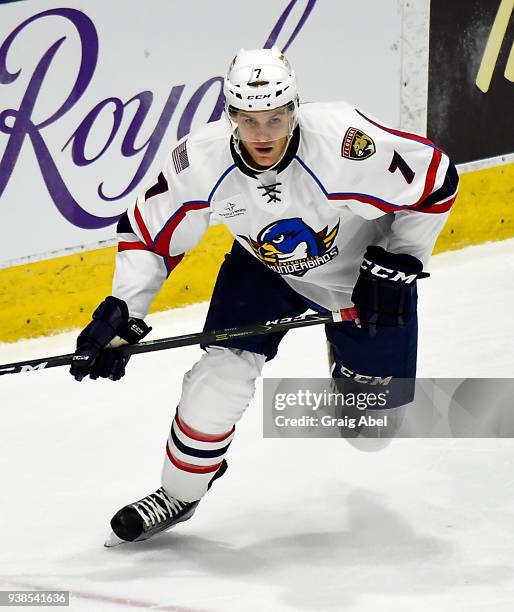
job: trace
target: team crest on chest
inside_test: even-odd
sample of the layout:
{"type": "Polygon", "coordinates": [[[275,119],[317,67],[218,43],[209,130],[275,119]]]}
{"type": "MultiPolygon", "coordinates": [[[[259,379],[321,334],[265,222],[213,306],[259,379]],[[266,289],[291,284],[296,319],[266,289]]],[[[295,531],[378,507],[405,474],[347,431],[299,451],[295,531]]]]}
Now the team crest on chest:
{"type": "Polygon", "coordinates": [[[338,248],[334,244],[339,228],[339,222],[329,231],[327,226],[320,231],[315,231],[300,218],[293,218],[277,221],[267,226],[260,231],[256,239],[246,236],[238,236],[249,244],[258,259],[275,272],[289,275],[302,276],[310,270],[320,267],[335,258],[338,254],[338,248]]]}
{"type": "Polygon", "coordinates": [[[372,138],[357,128],[351,127],[346,132],[342,145],[341,155],[347,159],[356,160],[363,160],[368,158],[374,154],[376,150],[375,144],[372,138]]]}

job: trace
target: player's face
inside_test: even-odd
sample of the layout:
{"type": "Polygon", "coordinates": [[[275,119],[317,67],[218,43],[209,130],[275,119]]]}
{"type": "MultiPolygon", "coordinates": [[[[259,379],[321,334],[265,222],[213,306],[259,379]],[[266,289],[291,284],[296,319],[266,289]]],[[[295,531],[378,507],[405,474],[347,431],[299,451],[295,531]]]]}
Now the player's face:
{"type": "Polygon", "coordinates": [[[247,153],[258,166],[264,168],[272,166],[280,160],[288,143],[291,127],[291,113],[287,108],[284,107],[268,111],[238,111],[234,119],[237,123],[240,139],[247,153]]]}

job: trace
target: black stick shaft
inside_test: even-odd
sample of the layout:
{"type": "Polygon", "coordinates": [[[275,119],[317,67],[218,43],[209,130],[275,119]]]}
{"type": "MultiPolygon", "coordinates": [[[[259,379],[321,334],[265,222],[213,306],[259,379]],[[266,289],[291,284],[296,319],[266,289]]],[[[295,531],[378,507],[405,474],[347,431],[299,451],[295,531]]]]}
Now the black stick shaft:
{"type": "MultiPolygon", "coordinates": [[[[234,339],[238,339],[309,326],[337,322],[343,320],[355,319],[356,311],[352,307],[340,311],[297,316],[254,324],[238,328],[229,328],[217,331],[195,333],[143,342],[139,344],[129,345],[117,349],[125,355],[130,355],[169,349],[198,344],[206,345],[234,339]]],[[[0,365],[0,375],[13,374],[70,365],[74,354],[56,356],[36,359],[26,361],[0,365]]]]}

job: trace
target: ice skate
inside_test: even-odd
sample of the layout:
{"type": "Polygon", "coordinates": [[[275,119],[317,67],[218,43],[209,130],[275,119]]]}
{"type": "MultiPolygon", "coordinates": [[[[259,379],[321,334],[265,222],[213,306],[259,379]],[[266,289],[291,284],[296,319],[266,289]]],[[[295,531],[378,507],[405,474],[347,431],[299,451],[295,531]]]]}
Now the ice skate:
{"type": "Polygon", "coordinates": [[[143,541],[162,531],[172,528],[177,524],[188,520],[194,513],[199,501],[187,502],[176,499],[170,495],[162,487],[153,493],[139,500],[124,507],[115,514],[111,521],[112,532],[104,543],[105,547],[112,547],[126,542],[143,541]]]}
{"type": "MultiPolygon", "coordinates": [[[[188,520],[193,515],[200,500],[189,502],[179,500],[170,495],[162,487],[153,493],[135,502],[124,507],[115,514],[111,521],[112,532],[104,543],[104,547],[113,547],[124,543],[145,540],[162,531],[170,529],[177,524],[188,520]]],[[[223,460],[220,467],[210,481],[207,488],[210,489],[213,483],[227,471],[227,461],[223,460]]]]}

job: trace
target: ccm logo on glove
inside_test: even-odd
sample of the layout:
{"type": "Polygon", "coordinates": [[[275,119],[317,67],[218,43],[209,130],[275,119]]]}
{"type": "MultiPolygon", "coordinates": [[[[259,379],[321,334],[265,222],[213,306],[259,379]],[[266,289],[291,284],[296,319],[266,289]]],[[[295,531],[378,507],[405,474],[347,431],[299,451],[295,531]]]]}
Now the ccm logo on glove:
{"type": "Polygon", "coordinates": [[[418,273],[408,274],[398,270],[394,270],[384,267],[364,258],[361,266],[361,270],[368,271],[373,275],[377,277],[395,282],[402,282],[406,284],[412,284],[418,277],[418,273]]]}
{"type": "Polygon", "coordinates": [[[428,277],[429,273],[423,272],[423,263],[412,255],[391,253],[378,246],[368,246],[361,265],[359,275],[352,294],[352,299],[358,311],[361,326],[374,336],[379,328],[394,327],[405,327],[416,311],[416,280],[428,277]]]}

